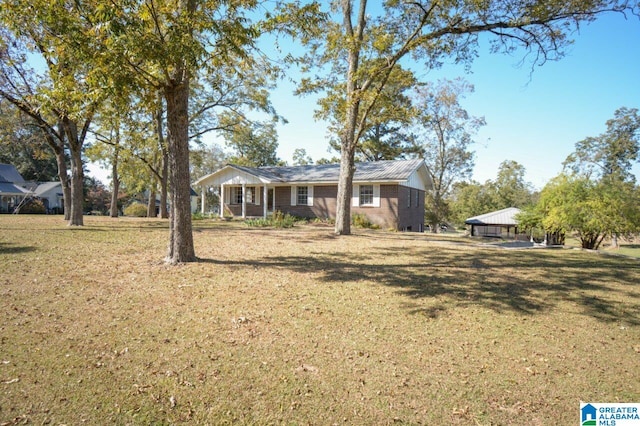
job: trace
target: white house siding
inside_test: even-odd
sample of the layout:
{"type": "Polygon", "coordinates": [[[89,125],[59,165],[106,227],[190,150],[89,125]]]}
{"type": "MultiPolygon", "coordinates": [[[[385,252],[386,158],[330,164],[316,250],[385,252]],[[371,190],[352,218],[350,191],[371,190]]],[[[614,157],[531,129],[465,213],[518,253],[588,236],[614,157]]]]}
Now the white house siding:
{"type": "Polygon", "coordinates": [[[61,194],[62,193],[62,189],[60,185],[57,185],[43,192],[38,194],[38,197],[44,200],[45,199],[47,200],[48,208],[51,209],[59,208],[59,209],[63,208],[63,198],[61,194]]]}
{"type": "Polygon", "coordinates": [[[426,175],[419,173],[418,169],[411,174],[407,180],[403,185],[423,191],[425,191],[432,186],[429,179],[426,175]]]}
{"type": "Polygon", "coordinates": [[[251,185],[258,185],[262,184],[261,180],[255,176],[245,172],[236,169],[228,168],[222,171],[222,173],[213,180],[207,182],[207,185],[214,186],[221,185],[240,185],[244,184],[251,185]]]}

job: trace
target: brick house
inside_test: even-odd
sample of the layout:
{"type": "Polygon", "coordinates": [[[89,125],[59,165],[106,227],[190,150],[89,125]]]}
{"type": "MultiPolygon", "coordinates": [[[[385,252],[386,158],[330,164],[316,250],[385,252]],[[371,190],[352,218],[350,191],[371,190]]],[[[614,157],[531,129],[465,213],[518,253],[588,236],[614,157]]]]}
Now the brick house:
{"type": "MultiPolygon", "coordinates": [[[[205,213],[204,193],[212,190],[217,194],[222,194],[223,208],[218,210],[221,217],[226,214],[243,217],[264,217],[276,211],[307,218],[335,218],[339,164],[272,167],[248,167],[229,165],[196,181],[193,186],[201,190],[201,212],[205,213]]],[[[385,228],[391,228],[403,231],[423,232],[424,226],[425,191],[430,190],[432,185],[424,160],[398,160],[357,163],[353,181],[352,214],[364,214],[373,223],[385,228]]]]}

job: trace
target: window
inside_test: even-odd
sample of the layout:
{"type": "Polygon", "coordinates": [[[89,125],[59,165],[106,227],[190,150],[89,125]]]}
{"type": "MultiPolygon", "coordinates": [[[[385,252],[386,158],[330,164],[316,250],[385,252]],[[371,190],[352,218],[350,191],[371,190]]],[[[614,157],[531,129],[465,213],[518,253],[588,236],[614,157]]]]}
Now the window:
{"type": "MultiPolygon", "coordinates": [[[[230,187],[230,200],[231,204],[242,204],[243,200],[242,193],[242,187],[230,187]]],[[[245,190],[247,200],[247,204],[255,204],[255,187],[246,187],[245,190]]]]}
{"type": "Polygon", "coordinates": [[[374,201],[374,196],[373,185],[360,185],[359,196],[359,204],[362,205],[373,205],[374,201]]]}
{"type": "Polygon", "coordinates": [[[238,187],[231,187],[230,189],[231,195],[230,193],[230,198],[231,204],[242,204],[242,189],[238,187]]]}
{"type": "Polygon", "coordinates": [[[313,206],[314,188],[313,186],[291,186],[291,206],[301,205],[302,206],[313,206]]]}
{"type": "Polygon", "coordinates": [[[420,197],[420,193],[417,189],[416,191],[416,195],[415,204],[416,207],[419,207],[420,197]]]}
{"type": "Polygon", "coordinates": [[[351,203],[353,207],[380,207],[380,203],[381,197],[380,195],[381,187],[379,184],[372,184],[364,185],[354,184],[353,189],[351,203]]]}
{"type": "Polygon", "coordinates": [[[408,208],[411,207],[411,198],[412,192],[411,188],[408,188],[407,205],[408,208]]]}
{"type": "Polygon", "coordinates": [[[308,203],[308,197],[309,193],[308,188],[307,186],[298,186],[297,189],[297,205],[307,205],[308,203]]]}

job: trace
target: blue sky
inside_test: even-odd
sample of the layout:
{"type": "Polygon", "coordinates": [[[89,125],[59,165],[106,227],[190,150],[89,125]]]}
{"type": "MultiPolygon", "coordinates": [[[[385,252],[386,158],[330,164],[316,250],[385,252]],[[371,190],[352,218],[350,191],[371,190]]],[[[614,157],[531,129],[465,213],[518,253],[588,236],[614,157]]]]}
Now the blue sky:
{"type": "MultiPolygon", "coordinates": [[[[475,86],[475,92],[467,96],[462,103],[471,115],[485,117],[487,123],[475,138],[476,165],[473,178],[481,182],[495,178],[500,163],[505,160],[515,160],[526,168],[526,179],[539,189],[562,170],[562,162],[574,149],[575,143],[589,136],[597,136],[606,130],[605,122],[613,116],[615,110],[621,107],[640,108],[640,19],[630,15],[627,20],[621,15],[604,15],[595,22],[583,27],[574,37],[575,41],[563,59],[534,68],[533,73],[529,64],[519,66],[523,53],[510,56],[490,53],[485,49],[473,63],[470,74],[466,74],[462,66],[449,66],[420,76],[426,81],[448,78],[464,77],[475,86]]],[[[273,94],[273,102],[278,112],[289,120],[289,124],[279,127],[279,157],[291,164],[293,151],[297,148],[304,148],[314,161],[336,155],[328,152],[326,125],[313,119],[313,112],[316,107],[314,97],[294,97],[292,84],[284,83],[273,94]]],[[[634,170],[640,181],[640,167],[636,166],[634,170]]]]}
{"type": "MultiPolygon", "coordinates": [[[[575,41],[563,59],[535,67],[532,74],[530,64],[520,65],[524,52],[511,55],[490,54],[487,49],[481,50],[468,75],[462,66],[445,66],[441,69],[423,73],[420,77],[425,81],[463,77],[475,86],[475,92],[467,96],[462,103],[471,115],[484,116],[487,123],[478,133],[474,147],[476,158],[473,178],[480,182],[495,178],[500,163],[505,160],[514,160],[523,165],[527,171],[525,179],[540,189],[552,178],[561,172],[563,160],[574,150],[575,143],[589,136],[597,136],[606,130],[606,121],[613,117],[615,110],[621,107],[640,108],[640,18],[631,15],[626,19],[620,14],[602,15],[597,21],[583,27],[573,37],[575,41]]],[[[290,122],[278,128],[279,141],[278,156],[291,165],[295,148],[304,148],[314,161],[339,155],[328,150],[326,123],[314,121],[315,97],[294,97],[292,83],[283,81],[272,94],[272,102],[279,113],[290,122]]],[[[108,183],[109,172],[91,163],[89,168],[92,175],[108,183]]],[[[204,140],[208,143],[215,141],[224,148],[224,140],[211,135],[204,140]]],[[[636,164],[633,171],[640,182],[640,165],[636,164]]]]}

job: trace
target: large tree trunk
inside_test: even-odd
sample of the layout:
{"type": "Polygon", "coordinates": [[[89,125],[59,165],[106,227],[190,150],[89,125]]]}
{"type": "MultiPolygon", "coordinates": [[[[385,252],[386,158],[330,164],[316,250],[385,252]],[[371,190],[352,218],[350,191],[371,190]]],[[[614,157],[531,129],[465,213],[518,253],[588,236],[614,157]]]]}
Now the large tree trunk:
{"type": "Polygon", "coordinates": [[[46,133],[47,142],[54,151],[56,159],[58,171],[58,176],[60,180],[63,193],[64,220],[66,221],[70,220],[71,206],[71,192],[69,178],[67,172],[67,166],[64,148],[55,143],[52,135],[46,133]]]}
{"type": "Polygon", "coordinates": [[[168,169],[169,159],[168,155],[164,149],[162,163],[163,161],[162,173],[162,177],[160,183],[160,217],[164,219],[169,217],[167,206],[168,196],[168,169]]]}
{"type": "MultiPolygon", "coordinates": [[[[67,221],[70,219],[71,205],[71,195],[69,178],[64,147],[64,138],[61,140],[57,137],[48,129],[43,128],[43,132],[46,142],[53,151],[56,158],[58,173],[58,177],[61,183],[63,194],[63,198],[64,220],[67,221]],[[55,142],[59,139],[59,143],[55,142]]],[[[65,135],[61,131],[60,135],[65,135]]]]}
{"type": "Polygon", "coordinates": [[[351,232],[351,201],[353,193],[353,176],[355,171],[354,156],[354,152],[347,149],[343,146],[341,152],[340,172],[338,186],[336,212],[335,233],[339,235],[349,235],[351,232]]]}
{"type": "Polygon", "coordinates": [[[76,147],[70,150],[71,154],[71,204],[69,224],[71,226],[83,226],[83,212],[84,202],[83,183],[84,179],[83,172],[83,164],[81,156],[81,150],[76,147]]]}
{"type": "Polygon", "coordinates": [[[362,0],[357,20],[357,28],[353,28],[351,20],[351,0],[342,0],[343,21],[347,34],[351,37],[353,45],[349,47],[346,95],[347,99],[347,107],[345,123],[341,137],[341,157],[336,210],[335,234],[348,236],[351,232],[351,199],[353,191],[353,178],[355,171],[354,158],[357,142],[357,125],[360,109],[360,105],[358,81],[359,56],[365,23],[366,0],[362,0]]]}
{"type": "Polygon", "coordinates": [[[83,185],[84,181],[82,155],[82,142],[80,141],[77,129],[77,124],[65,116],[62,121],[63,121],[64,130],[67,140],[71,158],[71,202],[69,224],[71,226],[83,226],[83,205],[84,200],[83,185]]]}
{"type": "Polygon", "coordinates": [[[57,158],[58,166],[58,176],[60,180],[63,193],[63,213],[65,221],[69,221],[71,217],[71,189],[70,182],[67,170],[66,160],[64,154],[62,154],[61,159],[57,158]],[[64,165],[61,167],[60,165],[64,165]]]}
{"type": "Polygon", "coordinates": [[[156,189],[156,181],[154,177],[152,184],[150,185],[147,209],[147,217],[155,217],[157,216],[156,211],[156,194],[157,196],[156,189]]]}
{"type": "Polygon", "coordinates": [[[167,261],[171,263],[193,262],[197,260],[195,253],[193,241],[191,214],[189,158],[188,119],[189,83],[188,77],[182,77],[180,81],[169,85],[165,87],[165,97],[167,104],[168,139],[169,155],[169,181],[171,197],[170,237],[167,261]]]}
{"type": "Polygon", "coordinates": [[[157,137],[159,149],[162,154],[162,169],[160,181],[160,217],[164,219],[168,218],[167,203],[168,181],[168,173],[169,157],[165,139],[164,138],[162,104],[162,97],[160,96],[155,116],[157,137]]]}
{"type": "Polygon", "coordinates": [[[66,116],[62,117],[61,121],[67,141],[71,158],[71,202],[69,226],[83,226],[84,192],[84,176],[82,154],[82,147],[88,131],[94,111],[97,106],[95,104],[89,107],[88,114],[79,133],[77,122],[66,116]]]}

